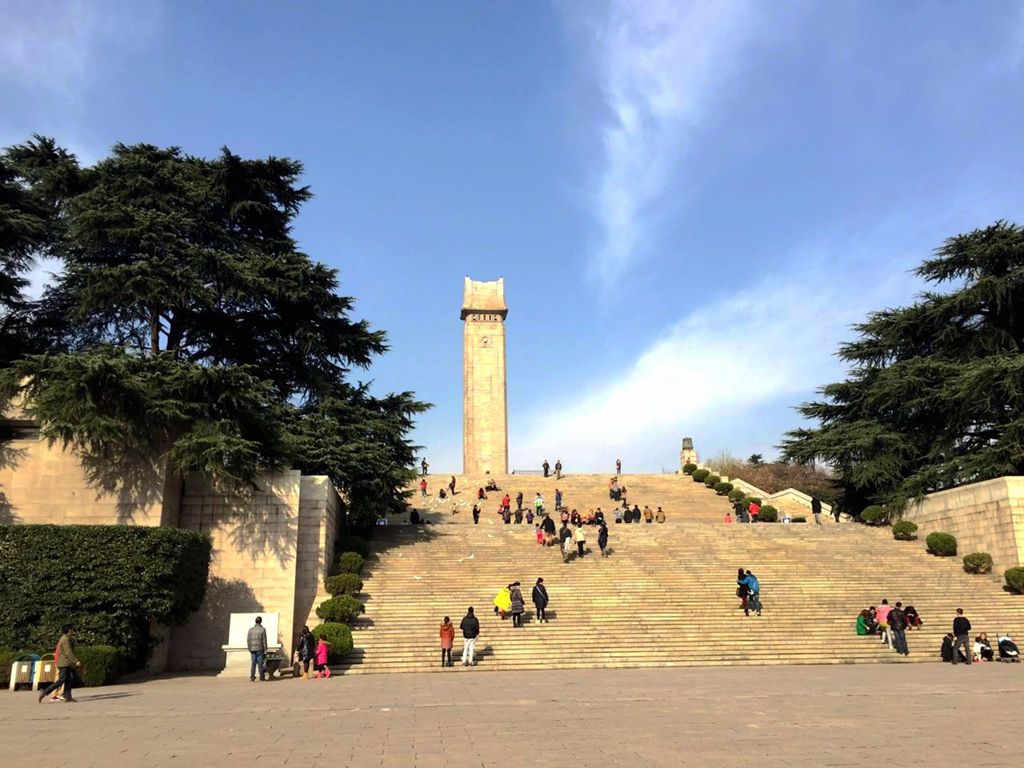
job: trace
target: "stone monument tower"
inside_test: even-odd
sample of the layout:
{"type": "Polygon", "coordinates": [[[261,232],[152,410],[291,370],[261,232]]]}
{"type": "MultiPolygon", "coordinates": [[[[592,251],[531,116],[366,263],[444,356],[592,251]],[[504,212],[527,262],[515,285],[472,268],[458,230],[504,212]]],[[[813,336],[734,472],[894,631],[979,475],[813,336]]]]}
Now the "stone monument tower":
{"type": "Polygon", "coordinates": [[[474,281],[466,276],[461,318],[464,322],[464,422],[463,427],[464,473],[506,474],[508,470],[507,408],[505,336],[504,322],[508,312],[504,296],[503,278],[493,281],[474,281]]]}

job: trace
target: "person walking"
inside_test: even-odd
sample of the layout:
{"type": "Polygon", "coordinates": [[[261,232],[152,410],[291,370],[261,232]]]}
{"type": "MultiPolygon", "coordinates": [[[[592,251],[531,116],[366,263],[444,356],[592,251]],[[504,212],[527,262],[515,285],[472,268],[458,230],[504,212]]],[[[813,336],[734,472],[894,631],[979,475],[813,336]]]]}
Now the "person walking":
{"type": "Polygon", "coordinates": [[[298,643],[298,655],[301,666],[301,678],[309,680],[309,669],[315,655],[315,639],[310,631],[308,626],[303,626],[298,643]]]}
{"type": "Polygon", "coordinates": [[[510,603],[510,612],[512,616],[514,627],[522,627],[522,616],[525,610],[525,605],[519,581],[515,581],[511,586],[510,603]]]}
{"type": "Polygon", "coordinates": [[[644,520],[646,524],[652,524],[654,519],[654,514],[649,505],[645,505],[643,513],[644,520]]]}
{"type": "Polygon", "coordinates": [[[520,490],[516,496],[516,503],[518,509],[522,509],[523,505],[524,495],[520,490]]]}
{"type": "Polygon", "coordinates": [[[956,616],[953,621],[952,632],[954,639],[952,653],[952,664],[957,665],[957,649],[962,646],[967,665],[972,664],[972,648],[970,642],[971,623],[964,615],[963,608],[956,608],[956,616]]]}
{"type": "Polygon", "coordinates": [[[265,666],[267,647],[267,634],[265,629],[262,625],[262,618],[257,615],[254,625],[247,632],[247,646],[251,656],[250,681],[256,681],[256,671],[258,667],[260,681],[265,681],[265,666]]]}
{"type": "Polygon", "coordinates": [[[905,656],[909,656],[909,651],[906,639],[906,631],[908,623],[903,609],[902,602],[897,601],[894,608],[889,612],[889,624],[893,637],[893,641],[896,652],[905,656]]]}
{"type": "Polygon", "coordinates": [[[543,476],[545,478],[549,477],[550,466],[546,458],[542,464],[543,476]]]}
{"type": "Polygon", "coordinates": [[[449,617],[445,616],[439,632],[441,647],[441,667],[452,667],[452,663],[451,654],[453,646],[455,629],[449,617]]]}
{"type": "Polygon", "coordinates": [[[881,641],[892,648],[892,636],[889,630],[889,624],[888,619],[892,609],[889,605],[887,599],[882,599],[881,603],[876,610],[876,619],[880,629],[881,641]]]}
{"type": "Polygon", "coordinates": [[[569,529],[567,520],[563,518],[561,527],[559,531],[559,541],[563,556],[563,562],[568,562],[572,551],[572,531],[569,529]]]}
{"type": "Polygon", "coordinates": [[[741,606],[744,611],[745,616],[749,616],[749,599],[750,591],[749,587],[745,581],[746,575],[744,568],[739,567],[737,577],[737,589],[736,594],[741,600],[741,606]]]}
{"type": "Polygon", "coordinates": [[[811,506],[811,510],[816,524],[821,525],[822,502],[816,497],[812,497],[811,506]]]}
{"type": "Polygon", "coordinates": [[[421,473],[424,477],[429,474],[428,470],[429,464],[424,456],[421,461],[421,473]]]}
{"type": "Polygon", "coordinates": [[[602,558],[608,556],[606,551],[608,540],[608,528],[603,519],[600,524],[597,540],[602,558]]]}
{"type": "Polygon", "coordinates": [[[474,608],[468,607],[466,616],[461,620],[460,627],[464,637],[462,656],[462,662],[463,666],[470,666],[475,665],[474,657],[475,643],[480,633],[480,626],[478,618],[474,614],[474,608]]]}
{"type": "Polygon", "coordinates": [[[656,512],[656,519],[657,523],[662,524],[660,523],[665,523],[666,516],[662,508],[659,505],[656,512]]]}
{"type": "Polygon", "coordinates": [[[761,616],[762,606],[759,591],[759,580],[754,576],[750,570],[746,570],[744,578],[741,583],[747,586],[749,590],[748,604],[749,610],[755,610],[757,616],[761,616]]]}
{"type": "Polygon", "coordinates": [[[577,556],[580,558],[584,557],[586,540],[586,533],[583,525],[578,525],[575,530],[573,537],[577,547],[577,556]]]}
{"type": "Polygon", "coordinates": [[[420,482],[421,497],[427,497],[427,491],[428,485],[427,481],[424,477],[420,482]]]}
{"type": "Polygon", "coordinates": [[[74,671],[82,668],[82,663],[74,653],[76,630],[72,625],[64,625],[56,650],[58,677],[49,685],[39,690],[38,697],[39,704],[50,694],[61,690],[64,703],[77,703],[72,694],[75,676],[74,671]]]}
{"type": "Polygon", "coordinates": [[[555,501],[555,511],[558,512],[561,510],[562,506],[563,497],[562,493],[560,489],[556,488],[554,497],[555,501]]]}
{"type": "Polygon", "coordinates": [[[620,475],[621,471],[622,463],[620,458],[617,458],[615,463],[616,469],[616,475],[620,475]]]}
{"type": "Polygon", "coordinates": [[[535,514],[539,515],[543,513],[544,505],[544,500],[542,494],[539,492],[537,492],[534,500],[535,514]]]}
{"type": "Polygon", "coordinates": [[[543,583],[543,578],[538,578],[532,592],[532,601],[535,607],[538,623],[547,623],[546,610],[549,603],[549,597],[546,588],[543,583]]]}
{"type": "Polygon", "coordinates": [[[555,468],[556,479],[561,479],[562,465],[560,459],[556,459],[555,468]]]}
{"type": "Polygon", "coordinates": [[[316,651],[316,671],[315,676],[317,679],[322,678],[331,678],[331,671],[328,665],[330,643],[322,636],[318,639],[316,651]]]}
{"type": "Polygon", "coordinates": [[[641,511],[638,505],[634,505],[632,512],[632,518],[634,523],[640,523],[641,519],[641,511]]]}
{"type": "Polygon", "coordinates": [[[456,481],[455,477],[451,476],[449,483],[449,487],[450,495],[455,496],[456,481]]]}
{"type": "Polygon", "coordinates": [[[478,524],[480,515],[480,508],[478,504],[473,505],[472,513],[473,521],[474,525],[478,524]]]}
{"type": "Polygon", "coordinates": [[[840,522],[840,511],[838,503],[833,502],[832,508],[832,512],[835,522],[838,523],[840,522]]]}

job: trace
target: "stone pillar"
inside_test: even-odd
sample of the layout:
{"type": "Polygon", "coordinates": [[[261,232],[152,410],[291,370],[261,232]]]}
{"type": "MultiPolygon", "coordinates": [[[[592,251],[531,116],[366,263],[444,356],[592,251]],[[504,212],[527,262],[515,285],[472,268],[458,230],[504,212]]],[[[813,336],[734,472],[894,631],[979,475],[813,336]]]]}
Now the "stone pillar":
{"type": "Polygon", "coordinates": [[[503,278],[489,282],[474,281],[466,276],[464,286],[464,299],[460,317],[464,322],[464,423],[463,428],[464,474],[508,474],[506,357],[504,322],[508,312],[504,297],[503,278]]]}

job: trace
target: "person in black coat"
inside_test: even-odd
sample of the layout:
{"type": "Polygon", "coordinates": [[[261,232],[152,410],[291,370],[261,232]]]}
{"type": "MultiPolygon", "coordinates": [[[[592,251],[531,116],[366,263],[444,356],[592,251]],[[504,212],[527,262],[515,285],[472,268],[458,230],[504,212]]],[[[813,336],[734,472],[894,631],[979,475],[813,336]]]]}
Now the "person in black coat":
{"type": "Polygon", "coordinates": [[[302,678],[308,679],[308,674],[310,663],[314,659],[316,642],[308,626],[303,626],[298,643],[297,653],[302,666],[302,678]]]}
{"type": "Polygon", "coordinates": [[[641,511],[638,505],[634,505],[632,512],[632,518],[634,523],[639,523],[641,520],[641,511]]]}
{"type": "Polygon", "coordinates": [[[608,556],[607,555],[606,549],[608,541],[608,528],[602,518],[600,525],[597,541],[602,557],[608,556]]]}
{"type": "Polygon", "coordinates": [[[543,582],[543,578],[538,578],[536,583],[532,591],[532,600],[535,606],[537,618],[539,623],[547,623],[546,612],[546,608],[549,602],[548,594],[543,582]]]}

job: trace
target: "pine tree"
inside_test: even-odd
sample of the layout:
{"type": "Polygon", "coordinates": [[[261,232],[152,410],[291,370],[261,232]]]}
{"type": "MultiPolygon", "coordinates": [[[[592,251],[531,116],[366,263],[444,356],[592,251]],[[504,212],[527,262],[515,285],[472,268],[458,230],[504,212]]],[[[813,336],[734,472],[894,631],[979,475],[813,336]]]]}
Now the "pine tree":
{"type": "MultiPolygon", "coordinates": [[[[331,444],[318,421],[330,412],[350,451],[412,465],[412,451],[404,449],[412,415],[424,408],[409,393],[377,399],[347,381],[352,370],[365,368],[386,349],[385,334],[352,317],[353,300],[338,293],[337,273],[301,253],[291,235],[294,219],[311,192],[299,183],[302,164],[285,158],[246,160],[225,149],[214,159],[189,156],[177,148],[116,145],[109,157],[85,169],[38,136],[35,142],[8,150],[1,160],[18,175],[25,192],[45,202],[47,251],[62,261],[63,271],[31,311],[31,336],[41,348],[15,356],[2,377],[23,399],[25,409],[41,423],[44,435],[81,452],[93,480],[108,490],[120,487],[142,466],[150,468],[168,458],[177,474],[199,471],[222,482],[245,486],[263,469],[295,464],[310,472],[328,472],[344,490],[374,481],[385,505],[401,503],[401,488],[378,482],[379,464],[353,465],[327,451],[319,464],[302,437],[313,432],[331,444]]],[[[394,477],[410,477],[408,469],[397,468],[394,477]]]]}
{"type": "Polygon", "coordinates": [[[839,357],[853,366],[847,380],[820,389],[824,399],[800,405],[799,412],[819,426],[790,432],[782,447],[787,458],[798,462],[825,461],[838,470],[844,490],[843,503],[855,513],[868,503],[901,504],[924,493],[1024,471],[1024,229],[1000,220],[989,227],[949,239],[915,271],[922,279],[950,290],[925,292],[912,306],[876,312],[856,328],[860,338],[840,347],[839,357]]]}

